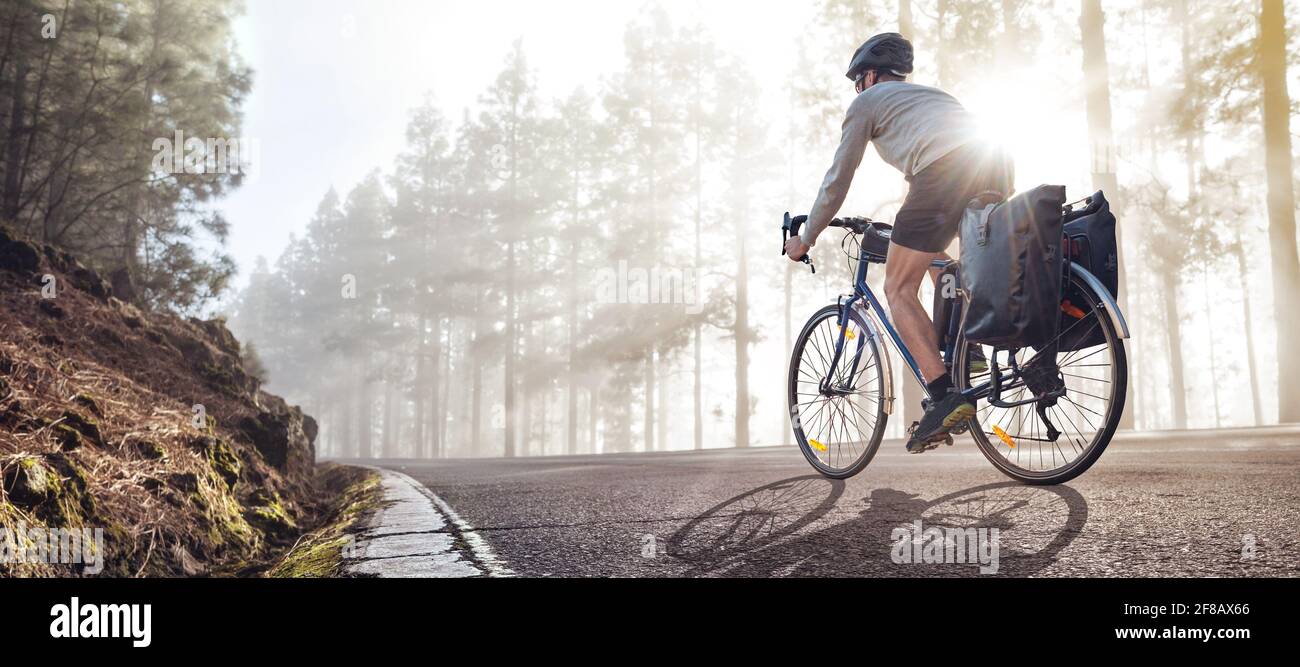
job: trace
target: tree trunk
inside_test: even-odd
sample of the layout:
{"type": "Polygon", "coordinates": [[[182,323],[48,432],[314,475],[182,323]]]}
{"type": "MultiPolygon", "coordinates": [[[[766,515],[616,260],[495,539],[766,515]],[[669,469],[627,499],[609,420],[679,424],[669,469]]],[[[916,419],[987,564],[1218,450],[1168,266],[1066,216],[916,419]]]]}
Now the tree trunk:
{"type": "Polygon", "coordinates": [[[1169,352],[1171,404],[1175,428],[1184,430],[1187,426],[1186,393],[1185,389],[1183,356],[1181,344],[1180,320],[1177,308],[1178,296],[1178,283],[1177,276],[1170,272],[1164,272],[1161,276],[1163,287],[1162,295],[1165,317],[1165,329],[1169,352]]]}
{"type": "Polygon", "coordinates": [[[428,382],[426,362],[424,358],[425,342],[425,333],[427,325],[427,318],[419,317],[415,344],[415,362],[416,366],[414,382],[411,388],[410,399],[413,404],[413,425],[411,446],[414,457],[421,457],[424,453],[424,436],[425,406],[423,398],[425,389],[428,382]]]}
{"type": "Polygon", "coordinates": [[[423,456],[427,458],[436,458],[443,447],[440,438],[441,434],[439,424],[434,422],[441,414],[441,401],[439,387],[442,376],[441,362],[442,350],[442,319],[440,315],[435,315],[430,318],[432,326],[431,342],[428,353],[429,383],[425,390],[429,393],[423,398],[429,402],[428,420],[427,447],[422,447],[423,456]]]}
{"type": "Polygon", "coordinates": [[[594,454],[599,453],[598,440],[598,431],[599,383],[593,383],[590,387],[589,391],[588,410],[588,440],[587,445],[589,454],[594,454]]]}
{"type": "Polygon", "coordinates": [[[748,273],[746,244],[746,235],[744,227],[745,215],[736,215],[736,249],[737,271],[735,290],[736,307],[734,330],[735,354],[735,442],[737,447],[748,447],[750,443],[749,423],[750,413],[750,399],[748,383],[748,368],[749,364],[748,349],[751,343],[751,336],[748,313],[748,273]]]}
{"type": "Polygon", "coordinates": [[[358,434],[358,446],[361,458],[374,458],[373,444],[372,407],[371,388],[369,378],[369,359],[363,354],[360,364],[360,382],[357,420],[358,434]]]}
{"type": "Polygon", "coordinates": [[[1243,313],[1242,318],[1252,397],[1252,412],[1255,426],[1263,425],[1263,418],[1257,366],[1255,352],[1255,342],[1253,333],[1251,300],[1249,282],[1249,263],[1247,262],[1243,239],[1239,227],[1236,229],[1235,252],[1239,273],[1241,288],[1243,313]]]}
{"type": "Polygon", "coordinates": [[[20,196],[22,152],[22,136],[25,131],[25,91],[28,68],[24,55],[20,48],[15,66],[16,72],[12,87],[12,100],[6,141],[5,176],[3,196],[0,200],[0,219],[16,226],[20,196]]]}
{"type": "Polygon", "coordinates": [[[341,456],[352,458],[360,458],[357,439],[354,424],[354,417],[360,393],[357,369],[358,364],[354,362],[348,365],[348,371],[352,378],[342,393],[340,404],[341,417],[339,433],[336,441],[339,445],[336,451],[341,456]]]}
{"type": "Polygon", "coordinates": [[[517,328],[515,313],[515,242],[507,242],[507,260],[506,321],[504,331],[504,377],[503,381],[504,457],[509,458],[516,456],[515,413],[516,409],[515,388],[516,390],[515,363],[517,328]]]}
{"type": "Polygon", "coordinates": [[[449,317],[447,321],[447,341],[443,349],[443,362],[440,408],[436,429],[438,434],[435,458],[446,458],[449,447],[448,436],[448,430],[450,403],[450,384],[452,373],[451,361],[453,346],[453,334],[452,321],[449,317]]]}
{"type": "Polygon", "coordinates": [[[1203,267],[1202,278],[1202,292],[1204,309],[1207,322],[1206,331],[1210,362],[1212,398],[1214,409],[1214,422],[1215,428],[1221,428],[1221,406],[1219,386],[1219,378],[1214,336],[1215,327],[1209,288],[1208,267],[1203,267]]]}
{"type": "Polygon", "coordinates": [[[387,459],[396,458],[396,453],[393,446],[397,440],[394,433],[394,406],[395,402],[392,384],[387,377],[384,382],[383,398],[382,433],[381,445],[382,457],[387,459]]]}
{"type": "Polygon", "coordinates": [[[659,351],[656,356],[661,370],[658,385],[657,411],[656,450],[665,452],[668,448],[668,438],[669,434],[668,419],[672,407],[670,403],[670,384],[671,374],[662,369],[670,368],[671,357],[663,351],[659,351]]]}
{"type": "Polygon", "coordinates": [[[578,275],[576,260],[578,250],[576,241],[570,251],[570,261],[569,318],[567,325],[566,409],[566,438],[565,453],[571,456],[577,453],[578,424],[576,351],[577,347],[578,323],[577,287],[578,275]]]}
{"type": "Polygon", "coordinates": [[[1300,291],[1300,259],[1297,252],[1296,218],[1290,129],[1290,100],[1287,88],[1287,39],[1283,0],[1261,0],[1259,47],[1260,72],[1263,84],[1262,110],[1268,190],[1269,239],[1272,264],[1274,309],[1277,330],[1276,341],[1277,359],[1279,422],[1300,422],[1300,344],[1300,308],[1296,308],[1296,298],[1300,291]]]}
{"type": "MultiPolygon", "coordinates": [[[[1118,198],[1117,158],[1113,137],[1108,65],[1104,32],[1105,19],[1100,0],[1083,0],[1080,21],[1083,56],[1083,76],[1086,94],[1086,107],[1092,158],[1092,182],[1094,188],[1118,198]]],[[[1116,226],[1117,253],[1119,261],[1119,305],[1121,312],[1127,312],[1128,291],[1122,227],[1116,226]]],[[[1118,428],[1130,430],[1134,427],[1134,410],[1128,409],[1121,414],[1118,428]]],[[[1131,406],[1134,383],[1128,382],[1125,403],[1131,406]]]]}
{"type": "MultiPolygon", "coordinates": [[[[482,456],[481,441],[482,402],[483,378],[482,364],[475,347],[471,345],[473,358],[469,361],[472,368],[472,376],[470,420],[470,438],[472,455],[477,456],[482,456]]],[[[476,343],[481,337],[481,318],[476,317],[474,339],[476,343]]]]}
{"type": "Polygon", "coordinates": [[[644,451],[653,451],[655,447],[655,405],[656,367],[654,351],[652,347],[644,362],[644,440],[643,445],[644,451]]]}

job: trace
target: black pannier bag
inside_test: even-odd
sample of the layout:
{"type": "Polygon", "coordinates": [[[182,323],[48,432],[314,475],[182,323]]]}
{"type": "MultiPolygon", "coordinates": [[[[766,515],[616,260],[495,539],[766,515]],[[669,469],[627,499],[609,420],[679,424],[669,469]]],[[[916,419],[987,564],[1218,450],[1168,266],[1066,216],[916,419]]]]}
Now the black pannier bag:
{"type": "MultiPolygon", "coordinates": [[[[1082,206],[1071,208],[1065,213],[1063,230],[1066,260],[1074,262],[1097,277],[1112,297],[1118,298],[1119,276],[1119,258],[1115,231],[1116,220],[1103,193],[1099,191],[1081,202],[1082,206]]],[[[1067,284],[1062,303],[1060,351],[1070,351],[1105,344],[1104,332],[1089,309],[1087,300],[1071,285],[1067,284]]]]}
{"type": "Polygon", "coordinates": [[[1062,278],[1062,241],[1063,209],[1066,201],[1065,186],[1042,185],[1005,201],[981,206],[977,200],[964,212],[960,227],[962,287],[971,296],[965,322],[965,333],[970,342],[1003,348],[1022,347],[1039,347],[1050,342],[1058,332],[1062,278]]]}

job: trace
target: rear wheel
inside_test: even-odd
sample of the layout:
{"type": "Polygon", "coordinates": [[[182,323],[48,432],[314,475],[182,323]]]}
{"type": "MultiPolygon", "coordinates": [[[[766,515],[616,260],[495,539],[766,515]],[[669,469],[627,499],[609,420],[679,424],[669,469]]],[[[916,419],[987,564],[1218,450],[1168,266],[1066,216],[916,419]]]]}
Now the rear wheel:
{"type": "Polygon", "coordinates": [[[798,445],[810,464],[825,476],[836,479],[848,478],[860,472],[874,456],[882,439],[888,416],[885,410],[885,380],[881,358],[882,350],[876,337],[871,335],[864,319],[857,311],[851,311],[841,356],[832,375],[830,369],[840,332],[840,307],[831,304],[817,312],[804,327],[795,343],[789,370],[789,413],[798,445]],[[827,385],[823,381],[829,374],[833,381],[827,385]]]}
{"type": "MultiPolygon", "coordinates": [[[[1056,360],[1066,391],[1053,405],[1043,405],[1041,418],[1037,402],[1005,409],[982,400],[968,428],[984,455],[1003,473],[1023,483],[1041,485],[1063,483],[1085,472],[1101,455],[1113,436],[1124,408],[1127,380],[1127,363],[1124,345],[1102,303],[1084,282],[1071,275],[1071,289],[1066,292],[1084,303],[1063,302],[1064,316],[1060,332],[1050,345],[1062,345],[1056,360]],[[1050,437],[1051,426],[1060,433],[1056,438],[1050,437]]],[[[956,374],[960,390],[989,381],[991,369],[956,374]]],[[[969,368],[967,360],[977,346],[990,361],[995,353],[992,347],[960,344],[956,368],[969,368]]],[[[1034,397],[1035,393],[1020,383],[1002,392],[1002,401],[1014,402],[1034,397]]],[[[1032,348],[1018,351],[1015,359],[1022,368],[1038,351],[1032,348]]],[[[998,362],[1004,376],[1009,362],[1007,351],[998,351],[998,362]]]]}

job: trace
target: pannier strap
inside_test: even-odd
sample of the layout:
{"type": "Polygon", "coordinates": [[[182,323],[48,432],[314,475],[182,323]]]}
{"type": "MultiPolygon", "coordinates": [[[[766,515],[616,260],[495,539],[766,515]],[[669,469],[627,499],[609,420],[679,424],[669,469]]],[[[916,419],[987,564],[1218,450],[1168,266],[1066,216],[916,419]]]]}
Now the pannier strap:
{"type": "Polygon", "coordinates": [[[977,228],[977,243],[981,246],[986,245],[988,238],[989,215],[994,205],[1003,201],[1004,197],[1003,193],[991,189],[978,194],[969,201],[968,208],[978,210],[980,218],[977,228]]]}

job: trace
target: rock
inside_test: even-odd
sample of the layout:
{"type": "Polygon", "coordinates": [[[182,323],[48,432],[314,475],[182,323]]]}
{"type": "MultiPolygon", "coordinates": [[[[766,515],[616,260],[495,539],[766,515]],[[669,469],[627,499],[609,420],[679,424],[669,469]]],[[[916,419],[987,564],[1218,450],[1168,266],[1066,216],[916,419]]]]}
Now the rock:
{"type": "Polygon", "coordinates": [[[93,338],[102,345],[121,348],[125,347],[125,341],[115,332],[111,329],[103,326],[96,326],[92,333],[93,338]]]}
{"type": "Polygon", "coordinates": [[[155,442],[150,440],[137,440],[133,442],[132,447],[137,454],[145,459],[156,460],[161,460],[166,458],[166,453],[162,446],[155,442]]]}
{"type": "Polygon", "coordinates": [[[107,443],[101,432],[97,422],[72,411],[65,411],[62,416],[62,426],[65,426],[78,434],[88,442],[100,447],[105,447],[107,443]]]}
{"type": "Polygon", "coordinates": [[[197,493],[200,482],[197,474],[187,472],[185,473],[171,473],[166,476],[167,484],[173,488],[188,494],[197,493]]]}
{"type": "Polygon", "coordinates": [[[57,492],[58,479],[54,472],[39,459],[32,456],[25,456],[15,460],[3,473],[3,487],[8,498],[17,505],[28,508],[35,506],[54,496],[57,492]]]}
{"type": "MultiPolygon", "coordinates": [[[[109,280],[111,284],[112,292],[115,296],[125,302],[134,303],[138,300],[138,294],[128,269],[124,267],[115,270],[110,275],[109,280]]],[[[138,324],[132,327],[137,328],[138,324]]]]}
{"type": "Polygon", "coordinates": [[[69,281],[77,288],[101,300],[107,300],[112,294],[112,288],[94,270],[77,263],[69,276],[69,281]]]}
{"type": "Polygon", "coordinates": [[[11,401],[4,407],[0,409],[0,427],[16,432],[18,428],[26,419],[22,411],[22,407],[19,401],[15,399],[11,401]]]}
{"type": "Polygon", "coordinates": [[[297,530],[296,524],[284,506],[279,496],[274,493],[259,488],[250,499],[252,506],[243,511],[243,516],[248,523],[262,530],[273,542],[284,543],[292,539],[297,530]]]}
{"type": "Polygon", "coordinates": [[[315,431],[314,425],[305,428],[305,417],[297,407],[290,408],[280,397],[261,392],[258,397],[265,409],[256,415],[243,417],[236,426],[254,445],[257,450],[269,464],[286,473],[305,476],[309,475],[314,461],[314,450],[313,439],[308,436],[307,428],[315,431]]]}
{"type": "Polygon", "coordinates": [[[200,320],[192,317],[189,321],[200,328],[208,337],[217,349],[233,356],[239,357],[241,349],[240,343],[229,330],[224,319],[218,318],[207,320],[200,320]]]}
{"type": "Polygon", "coordinates": [[[318,434],[318,424],[316,420],[309,415],[303,414],[303,430],[308,440],[313,444],[313,446],[318,434]]]}
{"type": "Polygon", "coordinates": [[[49,299],[42,299],[39,303],[40,310],[51,317],[58,319],[62,319],[65,317],[65,313],[61,307],[53,300],[49,299]]]}
{"type": "Polygon", "coordinates": [[[41,257],[40,253],[34,245],[25,242],[12,240],[0,243],[0,270],[7,270],[22,274],[32,274],[39,270],[41,257]]]}
{"type": "Polygon", "coordinates": [[[239,480],[242,466],[238,457],[227,443],[219,438],[206,435],[195,437],[191,442],[191,446],[203,454],[213,469],[225,482],[228,488],[233,489],[239,480]]]}
{"type": "Polygon", "coordinates": [[[55,439],[59,442],[61,451],[70,452],[80,448],[83,444],[83,439],[80,433],[66,424],[57,424],[54,428],[55,439]]]}
{"type": "Polygon", "coordinates": [[[104,415],[97,401],[91,395],[84,393],[79,393],[72,398],[72,402],[77,404],[85,408],[97,417],[102,418],[104,415]]]}

